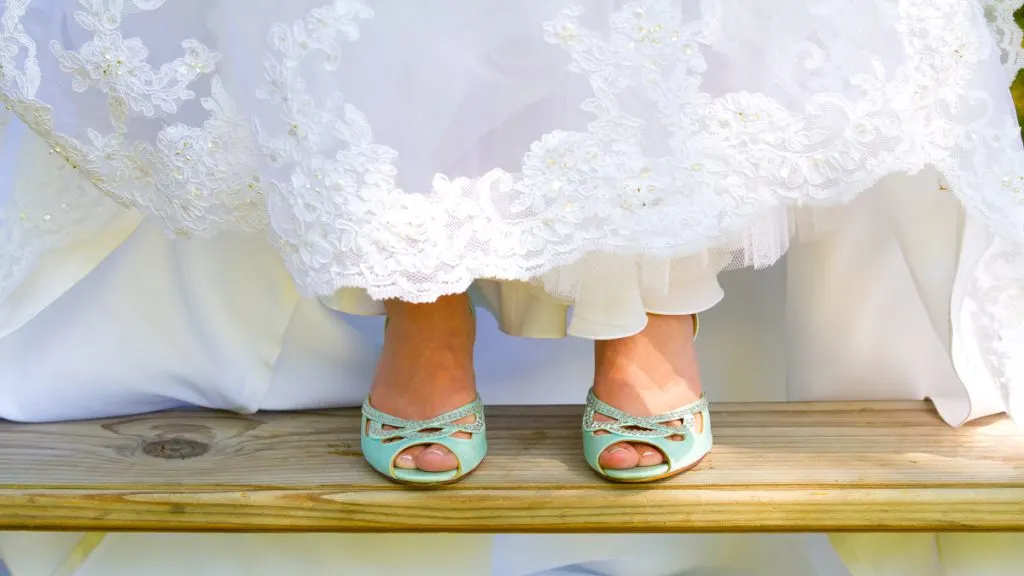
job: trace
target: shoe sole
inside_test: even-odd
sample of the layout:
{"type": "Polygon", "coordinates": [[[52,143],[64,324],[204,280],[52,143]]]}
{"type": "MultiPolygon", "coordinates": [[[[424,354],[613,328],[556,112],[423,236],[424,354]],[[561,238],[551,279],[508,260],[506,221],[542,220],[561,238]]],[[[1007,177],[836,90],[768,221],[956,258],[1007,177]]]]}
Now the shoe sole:
{"type": "Polygon", "coordinates": [[[433,482],[413,482],[399,479],[389,475],[381,473],[371,466],[370,468],[378,475],[394,484],[408,487],[429,488],[453,484],[461,481],[475,472],[479,467],[470,470],[460,476],[448,480],[433,482]]]}
{"type": "Polygon", "coordinates": [[[613,478],[595,471],[598,476],[610,482],[624,484],[643,484],[656,482],[674,477],[691,470],[700,465],[707,456],[706,454],[689,466],[657,476],[647,478],[633,479],[630,480],[613,478]]]}

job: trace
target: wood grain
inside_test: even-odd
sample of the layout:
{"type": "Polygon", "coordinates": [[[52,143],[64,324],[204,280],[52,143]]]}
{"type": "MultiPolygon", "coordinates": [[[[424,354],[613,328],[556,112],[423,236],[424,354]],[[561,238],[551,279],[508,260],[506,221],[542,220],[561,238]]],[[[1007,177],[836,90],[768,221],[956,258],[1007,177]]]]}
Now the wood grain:
{"type": "Polygon", "coordinates": [[[1004,418],[989,419],[957,430],[947,427],[924,402],[717,405],[712,417],[716,448],[698,469],[664,483],[638,487],[606,483],[594,475],[580,457],[580,407],[494,407],[488,413],[490,450],[485,464],[464,482],[430,491],[392,485],[371,471],[359,454],[358,411],[267,413],[245,416],[216,412],[174,412],[99,421],[37,425],[0,423],[0,530],[533,532],[1024,530],[1024,433],[1004,418]]]}

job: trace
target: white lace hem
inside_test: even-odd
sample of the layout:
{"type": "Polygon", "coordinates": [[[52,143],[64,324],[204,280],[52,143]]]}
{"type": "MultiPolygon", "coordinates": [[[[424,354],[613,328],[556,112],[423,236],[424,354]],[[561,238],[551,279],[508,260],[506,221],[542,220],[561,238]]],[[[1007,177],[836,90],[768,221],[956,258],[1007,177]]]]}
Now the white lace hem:
{"type": "MultiPolygon", "coordinates": [[[[306,295],[328,295],[344,287],[364,288],[373,298],[422,302],[465,290],[475,278],[529,281],[595,253],[667,259],[742,249],[742,264],[766,267],[785,253],[789,235],[773,226],[774,215],[787,206],[825,206],[845,203],[885,175],[937,166],[966,206],[1008,242],[1024,245],[1024,154],[1008,97],[997,88],[1021,55],[1009,47],[1019,35],[1008,27],[1015,2],[895,0],[854,7],[824,0],[802,6],[810,25],[830,26],[847,19],[875,27],[863,42],[883,41],[900,56],[894,65],[850,38],[820,40],[829,54],[804,55],[808,78],[795,86],[808,91],[800,102],[740,89],[715,95],[703,86],[712,50],[739,50],[722,31],[739,8],[725,0],[704,0],[694,14],[682,15],[669,0],[628,2],[602,22],[587,19],[600,6],[568,5],[543,25],[543,41],[570,56],[569,70],[587,79],[594,95],[580,105],[593,117],[584,130],[552,130],[534,141],[517,171],[495,169],[476,179],[436,175],[428,193],[407,192],[397,185],[397,151],[376,141],[366,117],[334,91],[314,90],[317,68],[334,69],[345,44],[359,41],[361,22],[375,15],[363,0],[335,0],[286,25],[271,24],[264,56],[266,84],[258,88],[259,112],[240,107],[231,85],[215,74],[225,57],[194,40],[183,41],[186,54],[158,71],[147,62],[144,46],[120,33],[124,7],[99,3],[66,14],[95,36],[76,52],[51,39],[52,58],[74,78],[74,92],[92,90],[108,98],[112,134],[88,128],[80,139],[60,131],[53,107],[39,96],[47,76],[29,23],[31,0],[9,0],[4,7],[0,98],[47,141],[56,154],[114,200],[160,218],[172,233],[195,237],[238,228],[268,234],[306,295]],[[196,94],[188,88],[201,78],[209,78],[208,97],[201,101],[210,118],[198,126],[163,122],[196,94]],[[665,154],[652,154],[644,144],[657,124],[666,131],[665,154]],[[128,120],[156,120],[157,140],[128,129],[128,120]]],[[[134,14],[159,13],[172,3],[132,1],[134,14]]],[[[759,4],[748,11],[776,10],[759,4]]]]}

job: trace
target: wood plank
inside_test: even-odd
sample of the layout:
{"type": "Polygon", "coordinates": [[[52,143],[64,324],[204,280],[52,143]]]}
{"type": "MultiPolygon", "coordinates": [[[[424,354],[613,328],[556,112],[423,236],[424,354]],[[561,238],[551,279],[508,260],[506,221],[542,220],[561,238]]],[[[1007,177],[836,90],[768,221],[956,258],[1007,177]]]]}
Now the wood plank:
{"type": "Polygon", "coordinates": [[[496,407],[489,409],[489,456],[481,468],[461,483],[429,491],[391,485],[369,469],[359,453],[357,410],[243,416],[209,411],[165,413],[88,422],[35,425],[0,423],[0,530],[536,532],[1024,530],[1024,433],[1004,418],[993,418],[956,430],[947,427],[926,403],[807,403],[718,405],[713,414],[716,448],[697,470],[658,485],[626,486],[600,481],[580,457],[580,407],[496,407]]]}

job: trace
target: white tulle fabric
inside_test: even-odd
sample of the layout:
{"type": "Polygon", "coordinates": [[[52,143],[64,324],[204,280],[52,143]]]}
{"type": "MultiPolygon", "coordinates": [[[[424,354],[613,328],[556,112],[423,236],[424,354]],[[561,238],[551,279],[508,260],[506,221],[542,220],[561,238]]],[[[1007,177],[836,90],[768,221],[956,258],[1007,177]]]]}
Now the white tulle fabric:
{"type": "Polygon", "coordinates": [[[523,281],[576,308],[578,334],[608,336],[600,316],[609,298],[622,301],[627,317],[613,329],[639,329],[645,311],[683,313],[716,301],[715,271],[728,266],[773,264],[787,249],[801,210],[845,203],[889,173],[936,168],[942,177],[936,194],[955,194],[992,237],[966,301],[977,303],[982,329],[970,342],[1008,398],[1024,374],[1017,350],[1024,349],[1024,150],[1006,86],[1024,61],[1012,13],[1022,2],[985,0],[699,0],[511,0],[495,2],[358,0],[0,0],[0,99],[48,144],[64,167],[46,178],[80,177],[3,203],[0,215],[0,297],[16,292],[40,257],[110,225],[126,209],[159,220],[169,233],[196,238],[228,230],[267,236],[304,293],[328,296],[348,288],[364,289],[369,297],[425,301],[467,288],[476,278],[523,281]],[[697,298],[682,297],[696,285],[705,286],[697,298]]]}

